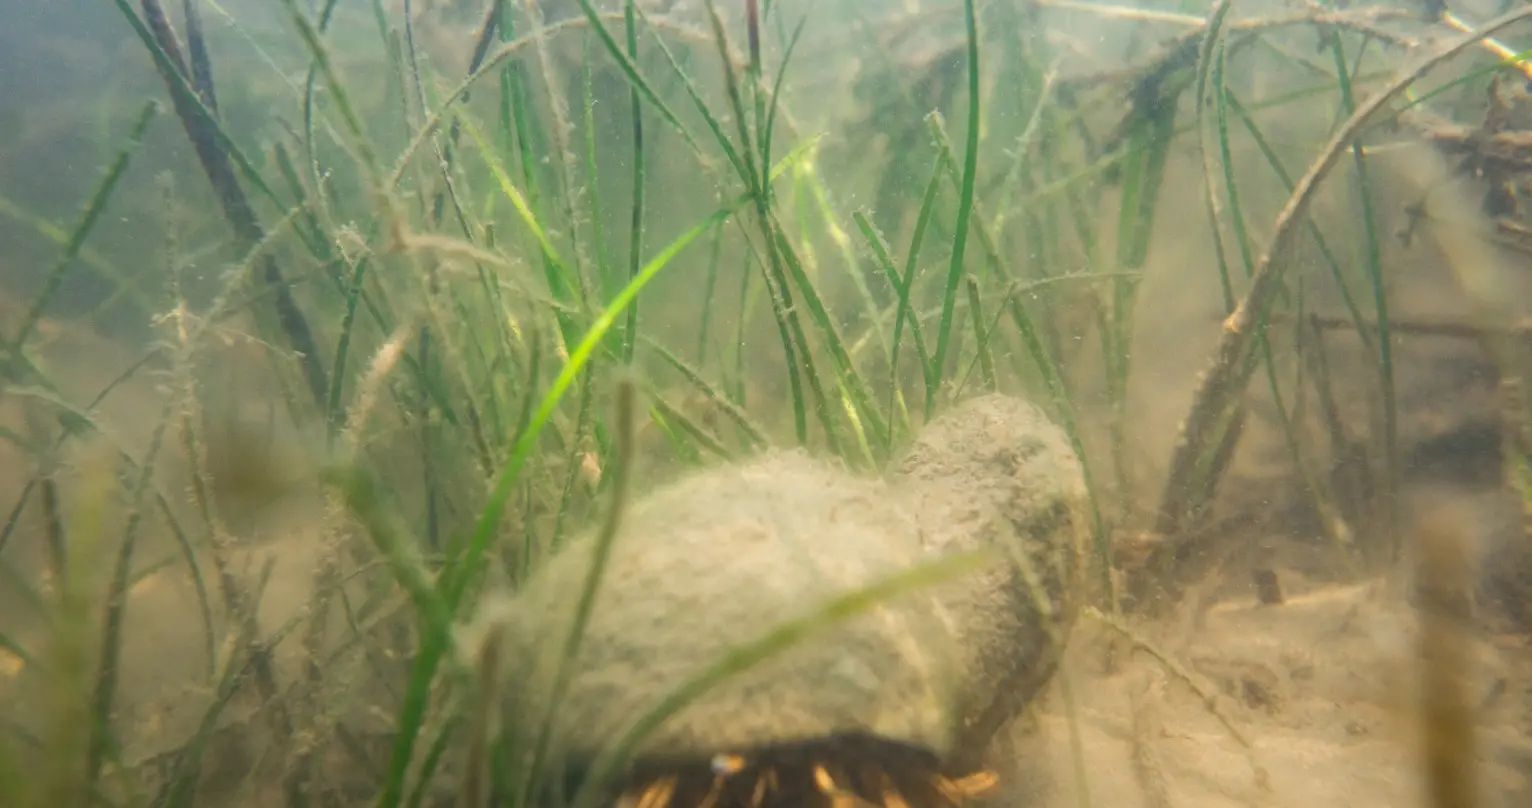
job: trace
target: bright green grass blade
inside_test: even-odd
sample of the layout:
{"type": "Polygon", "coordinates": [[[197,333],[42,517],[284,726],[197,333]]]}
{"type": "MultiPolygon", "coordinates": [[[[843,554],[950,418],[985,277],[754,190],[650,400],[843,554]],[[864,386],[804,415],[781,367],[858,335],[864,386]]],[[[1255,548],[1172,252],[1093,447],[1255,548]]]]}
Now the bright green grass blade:
{"type": "MultiPolygon", "coordinates": [[[[461,555],[438,582],[449,617],[459,612],[472,584],[483,571],[485,557],[497,531],[509,499],[544,427],[548,424],[563,397],[588,362],[627,305],[697,237],[734,214],[736,210],[749,202],[749,197],[740,197],[670,243],[646,264],[638,276],[631,280],[596,318],[542,398],[518,436],[506,464],[498,476],[477,523],[461,555]]],[[[423,633],[412,668],[404,702],[398,715],[395,742],[378,799],[378,808],[398,808],[404,796],[404,783],[415,744],[423,722],[436,669],[450,639],[446,628],[423,633]]],[[[476,140],[483,141],[475,130],[466,128],[476,140]]]]}
{"type": "Polygon", "coordinates": [[[562,397],[591,356],[600,340],[613,325],[617,316],[686,246],[711,227],[725,220],[749,200],[740,196],[732,206],[722,208],[675,240],[648,262],[638,276],[633,279],[595,319],[585,336],[570,354],[565,366],[551,384],[538,408],[521,434],[493,489],[466,551],[465,563],[459,566],[462,576],[448,584],[448,598],[450,606],[457,608],[472,576],[479,570],[479,562],[491,541],[510,490],[542,427],[548,422],[562,397]]]}

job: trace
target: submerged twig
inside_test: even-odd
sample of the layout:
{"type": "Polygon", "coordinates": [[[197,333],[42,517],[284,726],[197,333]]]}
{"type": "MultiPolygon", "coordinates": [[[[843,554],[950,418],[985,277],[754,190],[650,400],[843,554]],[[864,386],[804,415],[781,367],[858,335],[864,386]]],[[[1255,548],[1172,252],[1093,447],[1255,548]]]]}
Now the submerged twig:
{"type": "MultiPolygon", "coordinates": [[[[1191,485],[1204,454],[1219,443],[1226,429],[1227,414],[1243,392],[1251,370],[1248,356],[1255,337],[1265,328],[1268,311],[1280,288],[1290,250],[1318,187],[1371,118],[1390,101],[1442,63],[1474,45],[1479,39],[1532,16],[1532,7],[1522,7],[1498,17],[1473,34],[1461,36],[1436,53],[1419,61],[1366,101],[1339,127],[1302,177],[1275,222],[1269,246],[1257,262],[1248,292],[1227,320],[1208,369],[1203,374],[1171,459],[1170,468],[1162,493],[1156,529],[1162,535],[1171,536],[1184,530],[1199,506],[1191,485]]],[[[1175,556],[1174,541],[1166,543],[1160,566],[1175,556]]]]}
{"type": "Polygon", "coordinates": [[[1164,733],[1163,720],[1159,709],[1164,700],[1164,685],[1162,673],[1147,667],[1128,688],[1131,712],[1131,761],[1134,776],[1150,808],[1173,808],[1163,762],[1155,743],[1164,733]]]}
{"type": "Polygon", "coordinates": [[[1166,651],[1139,633],[1118,617],[1105,614],[1093,607],[1086,607],[1081,615],[1097,622],[1124,638],[1136,648],[1143,651],[1156,660],[1176,679],[1183,683],[1198,696],[1207,710],[1215,717],[1228,733],[1245,751],[1257,784],[1264,790],[1270,790],[1269,775],[1257,756],[1257,748],[1248,735],[1237,726],[1224,708],[1218,692],[1192,673],[1189,669],[1166,651]]]}

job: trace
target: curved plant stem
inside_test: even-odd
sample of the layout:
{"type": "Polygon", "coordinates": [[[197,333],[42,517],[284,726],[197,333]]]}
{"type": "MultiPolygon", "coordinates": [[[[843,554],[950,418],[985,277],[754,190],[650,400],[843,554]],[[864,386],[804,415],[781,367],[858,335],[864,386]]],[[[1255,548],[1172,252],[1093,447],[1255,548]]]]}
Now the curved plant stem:
{"type": "MultiPolygon", "coordinates": [[[[1294,188],[1293,193],[1275,221],[1270,245],[1257,261],[1249,290],[1225,321],[1222,336],[1195,393],[1192,406],[1174,448],[1155,527],[1158,533],[1169,536],[1180,532],[1199,505],[1190,496],[1195,472],[1203,455],[1219,443],[1232,404],[1243,391],[1251,370],[1250,349],[1256,336],[1265,327],[1266,315],[1280,287],[1289,253],[1317,189],[1370,120],[1392,100],[1439,65],[1500,30],[1532,16],[1532,7],[1522,7],[1496,18],[1473,33],[1459,37],[1403,73],[1356,108],[1350,117],[1338,128],[1294,188]]],[[[1174,542],[1166,542],[1160,563],[1174,555],[1174,542]]],[[[1196,486],[1194,490],[1211,490],[1211,486],[1196,486]]]]}

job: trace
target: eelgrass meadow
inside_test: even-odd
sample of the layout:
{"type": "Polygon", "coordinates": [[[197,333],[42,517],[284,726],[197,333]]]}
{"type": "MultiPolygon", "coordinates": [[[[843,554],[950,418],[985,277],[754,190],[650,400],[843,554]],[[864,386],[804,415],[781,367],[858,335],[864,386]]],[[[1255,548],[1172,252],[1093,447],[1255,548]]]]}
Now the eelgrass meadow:
{"type": "MultiPolygon", "coordinates": [[[[1532,221],[1520,207],[1532,161],[1528,5],[1041,0],[0,0],[0,519],[0,806],[541,806],[542,760],[506,752],[492,660],[458,641],[483,597],[512,590],[574,534],[616,535],[624,503],[691,468],[738,461],[770,447],[801,447],[868,475],[881,473],[925,423],[966,397],[1000,390],[1041,404],[1079,453],[1089,494],[1090,599],[1103,671],[1061,674],[1058,712],[1077,730],[1088,678],[1154,658],[1246,746],[1263,731],[1210,696],[1176,656],[1214,598],[1251,596],[1275,609],[1297,592],[1399,575],[1420,556],[1426,606],[1467,595],[1512,635],[1532,627],[1532,573],[1524,513],[1527,259],[1532,221]],[[1483,531],[1465,513],[1490,499],[1513,516],[1483,531]],[[1459,509],[1416,530],[1428,490],[1459,509]]],[[[1460,686],[1459,611],[1428,611],[1420,643],[1422,727],[1422,805],[1498,805],[1478,781],[1473,717],[1460,686]]],[[[649,729],[710,684],[952,569],[935,564],[815,607],[812,617],[742,644],[638,722],[649,729]]],[[[1151,683],[1136,691],[1132,774],[1146,806],[1182,804],[1152,751],[1151,683]]],[[[1085,804],[1102,767],[1075,736],[1062,777],[1075,784],[1042,804],[1085,804]]],[[[1532,732],[1526,686],[1507,675],[1515,716],[1512,737],[1532,732]]],[[[1314,775],[1256,765],[1266,795],[1314,775]]],[[[1230,699],[1254,710],[1251,680],[1237,678],[1230,699]]],[[[638,736],[614,739],[609,775],[638,736]]],[[[599,597],[599,568],[571,599],[599,597]]]]}

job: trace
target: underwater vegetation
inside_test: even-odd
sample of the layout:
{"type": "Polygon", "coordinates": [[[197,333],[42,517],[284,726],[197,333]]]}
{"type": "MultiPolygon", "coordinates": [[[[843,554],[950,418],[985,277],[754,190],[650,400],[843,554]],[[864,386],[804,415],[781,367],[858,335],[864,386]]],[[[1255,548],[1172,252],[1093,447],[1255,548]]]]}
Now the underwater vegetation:
{"type": "Polygon", "coordinates": [[[1116,4],[1083,0],[122,0],[0,3],[0,601],[0,806],[721,806],[1191,805],[1518,806],[1532,793],[1532,555],[1527,394],[1532,103],[1526,6],[1246,1],[1116,4]]]}

